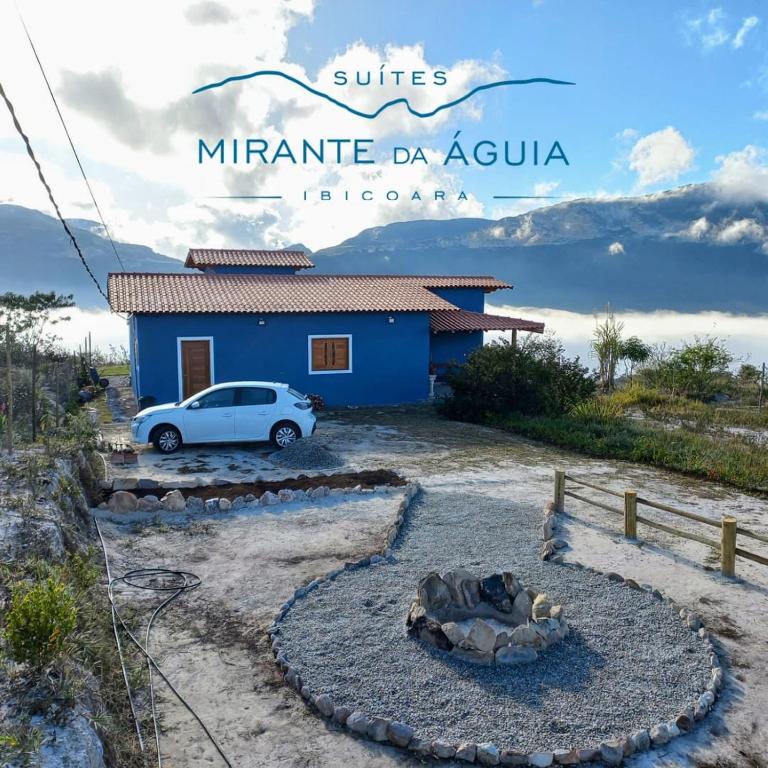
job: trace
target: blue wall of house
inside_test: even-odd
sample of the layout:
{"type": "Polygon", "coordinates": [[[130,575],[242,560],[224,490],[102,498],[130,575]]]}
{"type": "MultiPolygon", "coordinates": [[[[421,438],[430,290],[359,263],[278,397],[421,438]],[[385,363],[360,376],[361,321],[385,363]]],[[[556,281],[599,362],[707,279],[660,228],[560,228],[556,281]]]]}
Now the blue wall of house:
{"type": "Polygon", "coordinates": [[[444,373],[444,364],[455,362],[460,364],[464,362],[469,353],[483,344],[483,331],[472,331],[470,332],[443,332],[430,334],[430,361],[441,366],[438,370],[438,374],[444,373]]]}
{"type": "Polygon", "coordinates": [[[251,314],[210,314],[136,315],[134,320],[138,343],[137,366],[132,361],[133,379],[137,397],[152,396],[160,403],[179,400],[178,337],[213,337],[213,383],[237,380],[266,380],[286,382],[302,392],[321,394],[329,405],[369,405],[416,402],[427,398],[430,348],[429,317],[427,313],[406,313],[338,313],[257,315],[251,314]],[[352,334],[352,373],[312,374],[308,373],[308,335],[352,334]],[[257,324],[261,316],[267,321],[263,327],[257,324]],[[396,319],[394,323],[387,322],[390,314],[396,319]]]}
{"type": "Polygon", "coordinates": [[[485,296],[485,290],[476,288],[430,288],[429,290],[458,307],[469,311],[480,312],[484,312],[485,296]]]}

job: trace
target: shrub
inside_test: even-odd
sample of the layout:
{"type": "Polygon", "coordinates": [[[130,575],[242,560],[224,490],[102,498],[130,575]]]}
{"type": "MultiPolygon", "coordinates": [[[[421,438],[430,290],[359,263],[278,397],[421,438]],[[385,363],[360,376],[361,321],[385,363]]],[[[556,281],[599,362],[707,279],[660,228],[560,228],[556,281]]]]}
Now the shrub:
{"type": "Polygon", "coordinates": [[[62,582],[49,578],[31,587],[23,583],[19,583],[14,587],[10,611],[8,612],[5,633],[9,646],[11,656],[15,661],[28,663],[36,667],[42,667],[51,661],[61,652],[68,637],[75,629],[77,621],[77,613],[74,600],[62,582]]]}
{"type": "Polygon", "coordinates": [[[593,397],[574,406],[570,411],[570,415],[574,418],[583,421],[606,422],[616,421],[622,418],[623,414],[623,410],[620,404],[615,402],[613,398],[603,397],[593,397]]]}
{"type": "Polygon", "coordinates": [[[559,340],[547,337],[529,341],[519,346],[503,341],[480,347],[472,353],[465,364],[450,372],[447,380],[454,393],[442,404],[442,411],[451,418],[467,420],[481,420],[489,414],[500,414],[511,412],[534,415],[539,414],[555,415],[565,413],[580,402],[593,395],[596,383],[577,358],[573,360],[566,358],[559,340]]]}

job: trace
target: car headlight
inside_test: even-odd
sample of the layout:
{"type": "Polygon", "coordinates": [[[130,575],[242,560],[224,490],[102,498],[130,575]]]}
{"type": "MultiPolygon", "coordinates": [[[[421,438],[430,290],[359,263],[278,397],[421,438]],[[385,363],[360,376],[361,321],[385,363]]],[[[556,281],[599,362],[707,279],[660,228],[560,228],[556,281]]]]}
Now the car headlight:
{"type": "Polygon", "coordinates": [[[138,415],[140,416],[136,416],[132,419],[132,423],[136,425],[139,425],[145,421],[150,417],[146,416],[142,416],[138,415]]]}
{"type": "Polygon", "coordinates": [[[311,402],[307,401],[297,401],[293,403],[295,407],[300,410],[311,410],[312,406],[311,402]]]}

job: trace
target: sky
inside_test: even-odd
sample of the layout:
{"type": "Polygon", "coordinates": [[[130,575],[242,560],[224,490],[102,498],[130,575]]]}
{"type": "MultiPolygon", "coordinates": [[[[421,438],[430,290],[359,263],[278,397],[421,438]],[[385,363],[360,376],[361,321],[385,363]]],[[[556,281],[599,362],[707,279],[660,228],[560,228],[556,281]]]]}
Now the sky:
{"type": "MultiPolygon", "coordinates": [[[[566,0],[409,1],[281,0],[103,3],[17,0],[108,224],[117,239],[145,244],[165,254],[182,257],[189,247],[279,247],[299,242],[313,249],[334,245],[368,227],[409,219],[472,216],[497,218],[572,197],[639,195],[690,183],[724,181],[763,200],[768,195],[768,6],[760,0],[725,2],[566,0]],[[258,139],[275,149],[283,138],[291,147],[341,137],[373,140],[369,163],[267,163],[197,162],[200,137],[211,147],[221,138],[231,155],[232,140],[258,139]],[[227,77],[264,69],[280,71],[357,110],[370,113],[389,100],[404,98],[422,113],[463,96],[475,87],[508,79],[550,78],[574,83],[507,86],[486,90],[428,119],[411,116],[400,103],[373,120],[359,117],[278,76],[245,80],[193,95],[192,90],[227,77]],[[455,136],[469,158],[477,142],[509,143],[513,159],[526,141],[526,164],[445,162],[455,136]],[[543,157],[556,140],[569,162],[531,163],[534,140],[543,157]],[[373,74],[372,86],[338,85],[337,72],[373,74]],[[419,146],[426,162],[393,164],[394,146],[413,154],[419,146]],[[396,82],[394,72],[418,73],[428,83],[396,82]],[[434,84],[435,71],[444,73],[444,85],[434,84]],[[275,199],[232,199],[260,195],[275,199]]],[[[35,148],[66,217],[97,218],[11,0],[0,0],[0,79],[35,148]]],[[[0,199],[50,212],[49,204],[6,112],[0,109],[0,199]]]]}

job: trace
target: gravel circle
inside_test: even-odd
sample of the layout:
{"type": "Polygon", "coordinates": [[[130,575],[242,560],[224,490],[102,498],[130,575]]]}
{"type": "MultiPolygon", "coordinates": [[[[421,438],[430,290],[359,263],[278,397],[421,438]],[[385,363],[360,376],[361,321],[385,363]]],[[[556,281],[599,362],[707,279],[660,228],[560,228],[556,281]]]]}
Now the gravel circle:
{"type": "Polygon", "coordinates": [[[309,438],[301,438],[294,443],[274,453],[270,457],[275,463],[289,468],[302,469],[328,469],[342,467],[345,463],[337,456],[309,438]]]}
{"type": "Polygon", "coordinates": [[[592,746],[671,719],[696,700],[709,683],[710,665],[706,644],[679,619],[677,608],[590,571],[539,560],[541,510],[485,496],[428,492],[413,502],[393,549],[394,561],[343,573],[297,601],[279,624],[279,639],[290,663],[313,693],[328,693],[335,704],[409,724],[421,738],[491,743],[523,752],[592,746]],[[430,571],[444,572],[462,566],[480,577],[509,569],[525,583],[563,605],[571,630],[569,637],[541,653],[536,663],[519,666],[482,666],[462,661],[407,636],[404,621],[419,580],[430,571]]]}

